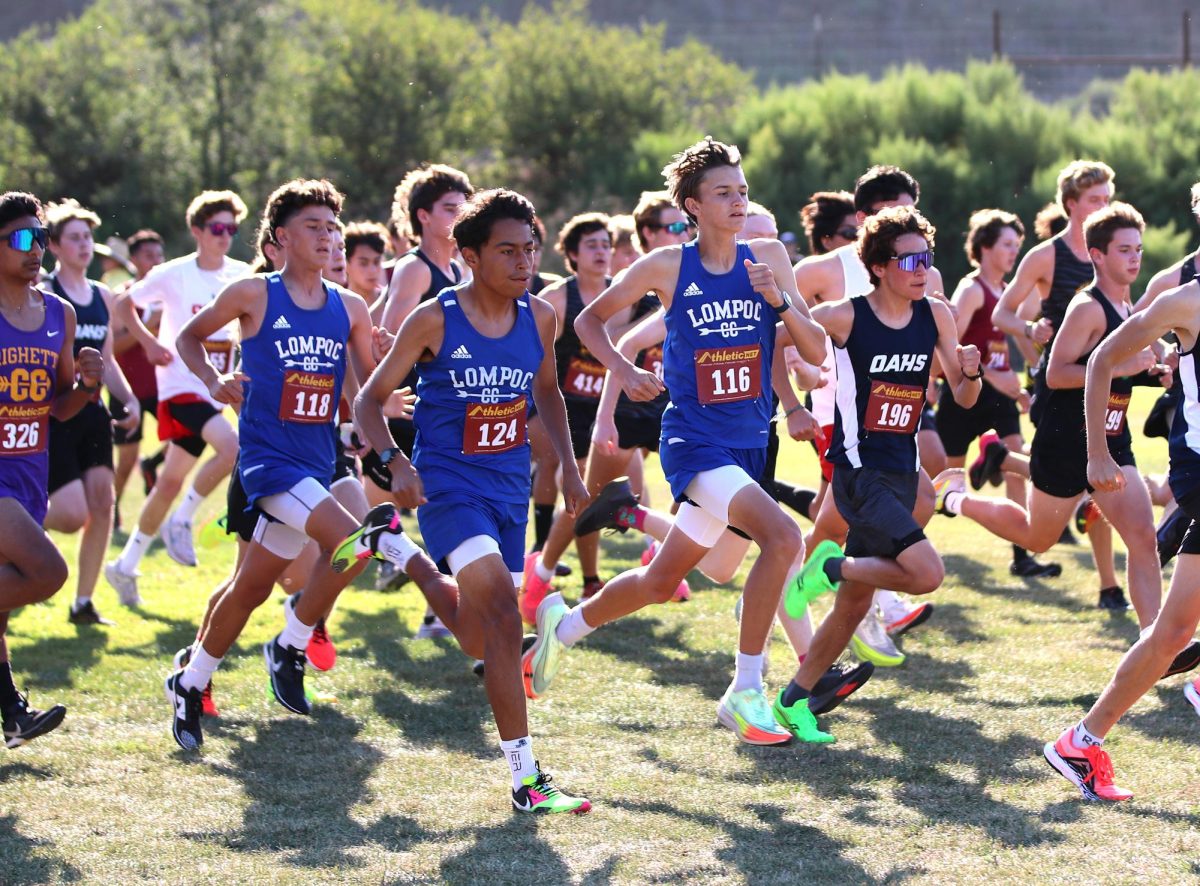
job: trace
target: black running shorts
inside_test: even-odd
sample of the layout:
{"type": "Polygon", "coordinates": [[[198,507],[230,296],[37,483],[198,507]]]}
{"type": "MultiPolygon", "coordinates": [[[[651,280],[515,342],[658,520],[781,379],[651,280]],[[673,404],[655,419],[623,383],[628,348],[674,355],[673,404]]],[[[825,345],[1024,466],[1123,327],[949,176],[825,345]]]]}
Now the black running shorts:
{"type": "Polygon", "coordinates": [[[52,493],[71,482],[82,478],[86,471],[95,467],[113,468],[113,440],[111,416],[101,402],[89,401],[76,415],[66,421],[59,421],[51,418],[49,425],[49,467],[48,492],[52,493]]]}
{"type": "Polygon", "coordinates": [[[957,404],[948,385],[943,387],[938,401],[937,430],[947,455],[951,457],[964,457],[967,453],[970,443],[992,429],[1002,438],[1021,432],[1019,412],[1015,401],[1001,393],[988,384],[984,383],[976,404],[967,410],[957,404]]]}
{"type": "Polygon", "coordinates": [[[918,471],[899,473],[869,468],[849,468],[839,464],[835,468],[830,488],[836,507],[849,526],[845,548],[846,557],[873,556],[895,558],[908,548],[925,539],[925,534],[912,515],[916,503],[919,478],[918,471]]]}

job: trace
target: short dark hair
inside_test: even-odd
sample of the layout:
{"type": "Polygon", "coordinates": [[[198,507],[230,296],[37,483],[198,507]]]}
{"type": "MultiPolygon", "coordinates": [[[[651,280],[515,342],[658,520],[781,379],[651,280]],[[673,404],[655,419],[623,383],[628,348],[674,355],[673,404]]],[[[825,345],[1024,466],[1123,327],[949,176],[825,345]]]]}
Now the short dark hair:
{"type": "Polygon", "coordinates": [[[1089,250],[1094,249],[1106,253],[1116,232],[1123,229],[1134,229],[1144,233],[1145,225],[1142,215],[1132,206],[1120,201],[1114,201],[1104,208],[1092,214],[1084,223],[1083,232],[1086,245],[1089,250]]]}
{"type": "Polygon", "coordinates": [[[647,252],[649,248],[642,234],[642,228],[654,228],[661,223],[661,214],[664,209],[674,206],[671,194],[665,191],[645,191],[641,195],[633,212],[634,228],[637,244],[641,252],[647,252]]]}
{"type": "Polygon", "coordinates": [[[249,269],[249,274],[257,274],[270,273],[276,270],[273,262],[266,254],[265,247],[275,243],[272,231],[265,219],[259,226],[256,236],[256,245],[257,249],[256,256],[249,269]]]}
{"type": "Polygon", "coordinates": [[[982,209],[973,213],[969,220],[965,244],[965,249],[969,262],[976,267],[980,265],[982,250],[994,247],[1005,227],[1012,228],[1021,240],[1025,234],[1024,225],[1016,215],[999,209],[982,209]]]}
{"type": "Polygon", "coordinates": [[[919,184],[911,175],[894,165],[876,165],[869,169],[856,181],[853,198],[855,210],[869,215],[876,204],[898,199],[901,194],[907,193],[915,203],[919,200],[919,184]]]}
{"type": "Polygon", "coordinates": [[[511,219],[527,224],[533,229],[536,214],[532,203],[522,195],[508,189],[498,188],[477,192],[471,196],[460,210],[453,228],[453,236],[460,250],[470,248],[478,251],[490,238],[493,226],[498,220],[511,219]]]}
{"type": "Polygon", "coordinates": [[[669,164],[662,171],[670,196],[676,206],[694,222],[694,218],[685,206],[686,199],[697,197],[700,185],[708,171],[714,168],[725,166],[738,168],[742,165],[739,148],[715,140],[709,135],[703,140],[692,145],[674,156],[669,164]]]}
{"type": "Polygon", "coordinates": [[[263,225],[271,242],[276,242],[275,233],[279,228],[285,226],[296,213],[309,206],[324,206],[330,208],[336,217],[341,212],[343,196],[332,183],[325,179],[317,180],[294,179],[277,188],[268,198],[263,215],[263,225]]]}
{"type": "Polygon", "coordinates": [[[422,226],[417,214],[419,210],[429,211],[447,193],[460,192],[469,200],[474,193],[474,189],[465,173],[448,165],[430,164],[408,172],[395,190],[391,216],[396,220],[396,229],[410,231],[417,239],[423,235],[422,226]]]}
{"type": "Polygon", "coordinates": [[[205,191],[196,196],[189,205],[185,214],[188,228],[203,227],[211,217],[223,211],[230,211],[238,223],[247,216],[248,210],[241,198],[234,191],[223,190],[221,191],[205,191]]]}
{"type": "Polygon", "coordinates": [[[571,257],[571,253],[578,253],[580,241],[586,236],[599,231],[609,233],[611,239],[610,225],[611,221],[609,216],[603,213],[593,212],[574,216],[566,222],[560,231],[555,250],[566,260],[568,266],[573,273],[576,269],[576,263],[571,257]]]}
{"type": "Polygon", "coordinates": [[[364,246],[383,255],[386,251],[389,234],[385,227],[375,222],[363,221],[351,223],[346,227],[344,233],[346,258],[349,262],[357,248],[364,246]]]}
{"type": "Polygon", "coordinates": [[[853,195],[845,191],[814,192],[810,197],[809,201],[800,211],[801,218],[805,233],[809,241],[811,254],[820,255],[828,252],[822,241],[826,238],[834,236],[847,216],[856,213],[853,195]]]}
{"type": "Polygon", "coordinates": [[[1047,240],[1064,230],[1068,222],[1067,214],[1056,201],[1050,201],[1036,215],[1034,225],[1034,232],[1039,240],[1047,240]]]}
{"type": "Polygon", "coordinates": [[[136,254],[143,246],[153,243],[164,245],[163,238],[155,231],[151,229],[141,229],[129,237],[126,242],[129,251],[131,255],[136,254]]]}
{"type": "Polygon", "coordinates": [[[9,191],[0,195],[0,227],[6,226],[18,218],[33,216],[44,224],[45,220],[42,205],[36,196],[27,192],[9,191]]]}
{"type": "Polygon", "coordinates": [[[547,229],[540,217],[535,215],[532,229],[533,237],[539,248],[543,247],[547,234],[547,229]]]}
{"type": "Polygon", "coordinates": [[[878,285],[879,279],[873,270],[873,266],[886,264],[894,255],[894,244],[899,237],[911,233],[923,235],[930,249],[934,246],[935,229],[914,206],[896,206],[886,208],[866,219],[859,233],[858,252],[873,285],[878,285]]]}

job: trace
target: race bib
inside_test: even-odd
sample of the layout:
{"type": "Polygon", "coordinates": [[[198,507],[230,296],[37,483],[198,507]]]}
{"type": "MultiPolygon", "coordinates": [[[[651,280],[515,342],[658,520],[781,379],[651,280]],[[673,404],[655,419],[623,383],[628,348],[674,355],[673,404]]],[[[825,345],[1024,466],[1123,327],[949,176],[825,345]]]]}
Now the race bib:
{"type": "Polygon", "coordinates": [[[284,377],[279,412],[279,418],[284,421],[299,423],[329,423],[334,413],[334,398],[335,382],[334,375],[329,373],[311,373],[298,370],[286,370],[284,377]]]}
{"type": "Polygon", "coordinates": [[[1008,345],[1006,340],[993,340],[988,343],[986,368],[999,371],[1006,371],[1010,369],[1008,345]]]}
{"type": "Polygon", "coordinates": [[[864,425],[868,431],[909,434],[914,433],[919,423],[924,401],[924,390],[922,386],[901,384],[884,381],[872,381],[869,394],[864,425]]]}
{"type": "Polygon", "coordinates": [[[697,390],[699,402],[706,405],[755,399],[761,395],[761,345],[754,345],[698,350],[695,355],[697,390]]]}
{"type": "Polygon", "coordinates": [[[202,343],[209,360],[218,374],[228,373],[231,369],[233,345],[232,340],[213,340],[209,339],[202,343]]]}
{"type": "Polygon", "coordinates": [[[527,405],[525,395],[504,403],[492,404],[477,403],[466,405],[462,453],[468,455],[484,455],[502,453],[523,445],[526,441],[527,405]]]}
{"type": "Polygon", "coordinates": [[[46,448],[48,435],[49,404],[29,405],[6,404],[0,406],[0,456],[10,455],[25,456],[43,452],[46,448]]]}
{"type": "Polygon", "coordinates": [[[645,371],[653,373],[660,381],[664,379],[663,370],[663,350],[661,346],[656,346],[646,350],[643,354],[643,359],[640,367],[645,371]]]}
{"type": "Polygon", "coordinates": [[[602,364],[572,356],[569,361],[563,384],[563,393],[586,398],[597,399],[601,397],[603,383],[605,375],[605,370],[602,364]]]}
{"type": "Polygon", "coordinates": [[[1125,429],[1126,415],[1131,398],[1130,394],[1111,393],[1106,409],[1105,418],[1105,431],[1107,436],[1119,436],[1125,429]]]}

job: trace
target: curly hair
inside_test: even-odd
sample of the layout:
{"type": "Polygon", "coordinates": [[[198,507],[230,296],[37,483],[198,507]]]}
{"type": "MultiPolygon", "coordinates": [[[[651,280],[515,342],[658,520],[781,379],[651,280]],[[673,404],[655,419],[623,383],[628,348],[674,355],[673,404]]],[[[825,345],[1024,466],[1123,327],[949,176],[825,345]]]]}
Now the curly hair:
{"type": "Polygon", "coordinates": [[[611,220],[607,214],[596,212],[591,212],[574,216],[566,222],[560,231],[555,248],[558,253],[563,256],[572,272],[576,271],[576,263],[572,255],[578,253],[580,241],[586,236],[601,231],[611,234],[610,228],[611,220]]]}
{"type": "Polygon", "coordinates": [[[805,234],[809,241],[811,255],[821,255],[829,251],[823,244],[823,239],[835,236],[837,231],[846,217],[855,213],[854,196],[847,191],[828,191],[812,193],[807,204],[801,209],[800,214],[805,234]]]}
{"type": "Polygon", "coordinates": [[[532,203],[522,195],[510,190],[500,188],[477,192],[461,207],[453,228],[453,236],[460,250],[470,248],[477,251],[489,240],[494,224],[500,220],[511,219],[527,224],[533,230],[536,216],[532,203]]]}
{"type": "Polygon", "coordinates": [[[880,281],[873,268],[878,265],[886,265],[894,256],[894,246],[897,239],[906,234],[918,234],[924,237],[929,249],[933,249],[936,230],[915,207],[909,206],[888,207],[867,218],[860,232],[857,246],[860,258],[867,270],[872,284],[877,286],[880,281]]]}
{"type": "Polygon", "coordinates": [[[325,179],[317,180],[294,179],[277,188],[268,198],[263,214],[261,229],[265,229],[266,234],[271,242],[277,242],[275,235],[278,228],[285,226],[292,217],[301,210],[309,206],[326,206],[336,215],[340,214],[343,202],[343,196],[332,183],[325,179]]]}
{"type": "Polygon", "coordinates": [[[223,211],[231,212],[239,223],[249,214],[246,205],[237,194],[230,190],[214,191],[203,191],[190,202],[185,214],[186,222],[189,228],[201,228],[215,215],[223,211]]]}
{"type": "Polygon", "coordinates": [[[1005,227],[1012,228],[1020,239],[1024,238],[1025,232],[1024,225],[1016,215],[999,209],[980,209],[970,216],[965,242],[965,249],[968,259],[972,266],[979,267],[983,250],[994,247],[1005,227]]]}

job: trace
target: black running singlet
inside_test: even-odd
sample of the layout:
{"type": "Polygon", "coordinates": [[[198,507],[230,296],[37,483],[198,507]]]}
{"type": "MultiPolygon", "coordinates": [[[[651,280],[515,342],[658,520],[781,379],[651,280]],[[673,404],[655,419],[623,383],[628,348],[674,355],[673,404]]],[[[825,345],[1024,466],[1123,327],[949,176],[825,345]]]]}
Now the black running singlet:
{"type": "MultiPolygon", "coordinates": [[[[614,413],[635,419],[648,421],[660,425],[662,414],[670,400],[670,393],[664,389],[655,399],[647,402],[633,402],[622,390],[614,413]]],[[[663,377],[663,348],[661,343],[637,353],[634,363],[637,367],[657,375],[661,381],[663,377]]],[[[633,306],[632,322],[637,323],[660,307],[661,303],[655,294],[647,294],[633,306]]]]}
{"type": "Polygon", "coordinates": [[[1062,235],[1053,238],[1055,261],[1054,271],[1049,293],[1042,302],[1042,316],[1050,320],[1053,325],[1055,335],[1060,327],[1068,306],[1079,290],[1092,281],[1095,275],[1094,268],[1090,261],[1080,261],[1062,235]]]}
{"type": "MultiPolygon", "coordinates": [[[[426,265],[430,273],[430,285],[420,297],[419,304],[434,298],[445,289],[451,288],[459,283],[463,277],[457,263],[452,263],[453,279],[447,275],[416,246],[405,254],[405,256],[415,255],[426,265]]],[[[414,368],[405,379],[401,382],[401,386],[408,386],[415,393],[418,382],[418,374],[414,368]]]]}
{"type": "Polygon", "coordinates": [[[90,347],[100,351],[108,337],[110,314],[97,284],[93,281],[88,281],[91,288],[92,298],[89,304],[81,305],[73,300],[63,287],[55,274],[49,278],[55,294],[71,304],[76,312],[76,331],[73,352],[76,357],[83,347],[90,347]]]}
{"type": "MultiPolygon", "coordinates": [[[[577,277],[573,275],[566,279],[566,307],[562,332],[555,345],[555,356],[559,384],[565,400],[598,405],[605,373],[605,368],[580,341],[574,329],[575,320],[584,308],[577,277]]],[[[611,283],[611,278],[605,277],[605,288],[611,283]]]]}
{"type": "Polygon", "coordinates": [[[1184,285],[1197,277],[1197,258],[1200,253],[1199,249],[1185,259],[1181,267],[1179,280],[1177,285],[1184,285]]]}

